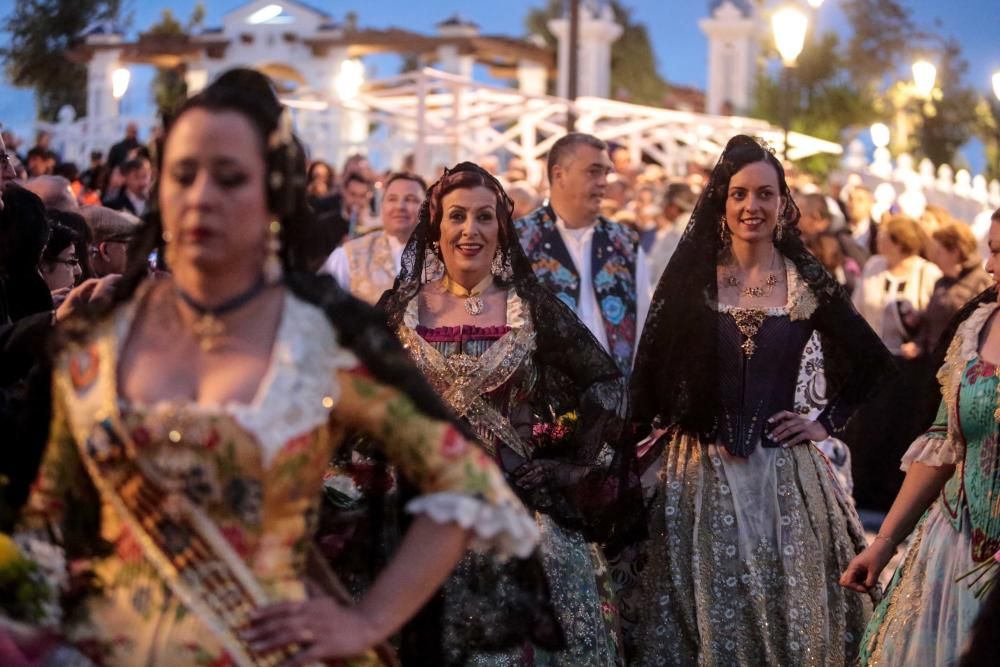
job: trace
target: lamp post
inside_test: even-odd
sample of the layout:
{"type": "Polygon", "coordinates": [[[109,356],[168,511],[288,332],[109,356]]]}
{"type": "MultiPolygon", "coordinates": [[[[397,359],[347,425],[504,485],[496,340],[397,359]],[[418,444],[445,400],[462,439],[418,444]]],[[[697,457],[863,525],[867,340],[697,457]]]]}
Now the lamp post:
{"type": "Polygon", "coordinates": [[[782,147],[782,159],[788,159],[788,139],[790,123],[791,81],[791,68],[795,67],[797,59],[803,49],[806,33],[808,29],[808,17],[799,9],[791,4],[777,9],[772,16],[772,29],[776,47],[782,59],[783,68],[782,72],[783,86],[782,115],[783,142],[782,147]]]}
{"type": "Polygon", "coordinates": [[[568,0],[569,6],[569,43],[568,74],[567,97],[569,101],[569,108],[566,119],[567,133],[574,132],[577,119],[575,108],[578,89],[579,51],[579,33],[580,13],[579,0],[568,0]]]}
{"type": "Polygon", "coordinates": [[[999,102],[1000,100],[1000,71],[998,71],[993,74],[992,79],[993,91],[999,102]]]}
{"type": "Polygon", "coordinates": [[[112,94],[117,103],[117,113],[121,117],[122,107],[122,100],[129,86],[131,74],[127,68],[120,67],[112,72],[112,94]]]}
{"type": "Polygon", "coordinates": [[[926,60],[919,60],[913,63],[912,68],[913,77],[916,90],[918,96],[925,100],[931,99],[936,83],[937,70],[934,64],[926,60]]]}

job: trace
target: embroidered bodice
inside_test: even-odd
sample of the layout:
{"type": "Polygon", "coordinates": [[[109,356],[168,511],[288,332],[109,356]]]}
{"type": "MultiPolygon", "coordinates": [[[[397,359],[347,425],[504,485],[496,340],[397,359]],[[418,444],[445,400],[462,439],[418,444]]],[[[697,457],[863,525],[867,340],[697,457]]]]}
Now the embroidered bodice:
{"type": "Polygon", "coordinates": [[[942,400],[935,422],[927,432],[915,441],[902,460],[904,469],[914,460],[930,465],[954,464],[957,468],[943,489],[941,499],[946,513],[957,531],[965,520],[970,521],[973,544],[972,559],[978,562],[991,557],[1000,547],[1000,505],[995,501],[1000,495],[1000,376],[998,368],[979,356],[980,335],[987,321],[998,307],[996,302],[981,305],[959,328],[949,347],[945,363],[937,374],[942,390],[942,400]]]}
{"type": "Polygon", "coordinates": [[[375,380],[349,349],[342,347],[323,312],[288,293],[265,380],[252,403],[202,407],[184,401],[131,406],[118,398],[116,375],[119,346],[130,329],[135,304],[120,309],[85,342],[72,347],[59,359],[54,372],[53,425],[39,479],[25,512],[24,534],[57,534],[72,557],[93,552],[88,543],[100,537],[114,552],[92,562],[102,592],[86,600],[83,621],[66,629],[72,641],[108,644],[107,664],[197,664],[199,651],[214,659],[223,649],[239,664],[255,664],[234,631],[257,603],[304,598],[306,566],[328,463],[349,428],[370,434],[421,493],[406,506],[409,511],[473,529],[473,546],[524,557],[533,550],[538,528],[505,483],[498,468],[450,424],[427,419],[402,392],[375,380]],[[139,642],[138,650],[113,639],[123,627],[139,642]],[[251,600],[230,585],[235,581],[250,595],[251,600]]]}
{"type": "Polygon", "coordinates": [[[740,456],[749,456],[759,442],[764,447],[778,446],[764,434],[768,418],[779,411],[794,409],[796,389],[804,350],[815,329],[808,318],[814,305],[809,291],[788,262],[789,300],[785,307],[754,309],[715,304],[718,327],[717,351],[719,374],[718,397],[721,406],[717,434],[729,451],[740,456]]]}

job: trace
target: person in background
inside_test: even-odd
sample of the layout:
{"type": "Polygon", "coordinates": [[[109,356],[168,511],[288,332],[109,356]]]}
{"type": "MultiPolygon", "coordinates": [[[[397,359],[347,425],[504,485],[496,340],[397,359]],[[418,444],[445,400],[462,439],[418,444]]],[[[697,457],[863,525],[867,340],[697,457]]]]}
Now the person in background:
{"type": "Polygon", "coordinates": [[[0,279],[6,305],[6,318],[12,322],[37,313],[53,311],[53,304],[49,289],[39,273],[39,263],[48,238],[50,224],[41,200],[32,192],[14,182],[6,182],[3,187],[4,206],[0,213],[0,279]]]}
{"type": "Polygon", "coordinates": [[[336,191],[336,176],[333,167],[325,161],[317,160],[310,164],[307,174],[307,194],[310,199],[319,199],[333,195],[336,191]]]}
{"type": "Polygon", "coordinates": [[[797,199],[801,211],[800,228],[803,242],[824,264],[851,293],[868,258],[868,254],[854,239],[847,229],[835,227],[831,211],[825,195],[811,192],[797,199]],[[832,236],[839,247],[835,253],[824,235],[832,236]],[[835,257],[839,257],[836,264],[833,263],[835,257]]]}
{"type": "Polygon", "coordinates": [[[70,182],[64,176],[48,175],[43,175],[28,180],[24,187],[38,196],[46,208],[70,211],[79,211],[79,206],[72,190],[70,182]]]}
{"type": "Polygon", "coordinates": [[[855,493],[859,506],[886,512],[903,480],[895,465],[908,446],[929,424],[920,422],[922,411],[914,409],[926,399],[925,360],[912,354],[912,347],[905,344],[915,340],[919,330],[920,318],[928,306],[936,284],[943,274],[938,267],[920,256],[924,246],[924,238],[918,222],[904,215],[895,215],[879,225],[877,235],[878,253],[868,261],[853,296],[854,305],[876,332],[894,357],[899,373],[858,415],[847,442],[855,446],[855,493]]]}
{"type": "Polygon", "coordinates": [[[30,149],[26,156],[26,165],[28,176],[31,178],[51,174],[54,167],[54,161],[50,160],[50,151],[36,146],[30,149]]]}
{"type": "Polygon", "coordinates": [[[878,253],[877,244],[877,233],[880,222],[874,219],[872,213],[875,202],[872,192],[866,187],[859,185],[848,190],[846,206],[848,217],[848,229],[856,243],[867,253],[866,257],[878,253]]]}
{"type": "Polygon", "coordinates": [[[60,225],[68,228],[74,232],[74,240],[75,256],[79,264],[80,274],[77,278],[76,285],[94,277],[93,271],[90,264],[90,250],[92,239],[92,234],[90,228],[82,215],[76,212],[47,209],[46,213],[52,225],[60,225]]]}
{"type": "Polygon", "coordinates": [[[525,216],[535,209],[539,203],[539,199],[537,191],[526,180],[519,180],[511,183],[507,190],[508,194],[514,203],[514,209],[513,218],[518,219],[525,216]]]}
{"type": "Polygon", "coordinates": [[[39,269],[42,277],[48,287],[52,297],[53,305],[57,308],[76,284],[82,274],[81,268],[76,252],[77,235],[70,228],[54,223],[50,228],[48,241],[43,251],[39,265],[39,269]]]}
{"type": "Polygon", "coordinates": [[[382,229],[348,241],[334,250],[323,266],[322,272],[332,275],[343,288],[364,301],[373,305],[392,284],[400,270],[403,249],[417,223],[419,211],[426,192],[426,183],[418,176],[401,172],[390,175],[386,181],[381,211],[382,229]]]}
{"type": "Polygon", "coordinates": [[[935,284],[930,300],[920,319],[918,332],[913,341],[904,345],[904,354],[908,357],[915,357],[933,352],[940,343],[940,339],[955,314],[968,302],[992,284],[993,280],[983,267],[983,261],[977,250],[977,240],[968,226],[961,222],[951,219],[942,224],[931,234],[926,253],[928,258],[940,269],[943,275],[935,284]]]}
{"type": "Polygon", "coordinates": [[[649,267],[635,230],[600,216],[600,209],[612,167],[605,142],[589,134],[569,133],[555,142],[548,153],[547,172],[551,187],[549,203],[515,222],[521,242],[540,282],[573,309],[615,361],[626,378],[631,374],[635,348],[650,302],[649,267]]]}
{"type": "Polygon", "coordinates": [[[140,229],[141,221],[136,217],[127,213],[100,206],[83,207],[81,214],[92,232],[92,240],[89,251],[91,267],[95,276],[99,277],[124,273],[126,267],[129,245],[140,229]]]}
{"type": "Polygon", "coordinates": [[[955,219],[950,214],[944,207],[932,204],[927,204],[919,219],[921,227],[927,237],[931,237],[936,231],[955,219]]]}
{"type": "Polygon", "coordinates": [[[649,275],[651,288],[655,288],[676,248],[687,225],[698,197],[687,183],[673,183],[668,186],[663,199],[662,211],[658,219],[654,237],[648,251],[649,275]]]}
{"type": "Polygon", "coordinates": [[[138,157],[126,161],[121,167],[121,171],[124,181],[124,185],[117,197],[104,203],[107,207],[121,211],[126,211],[141,218],[146,209],[152,182],[152,168],[149,159],[142,157],[138,157]]]}
{"type": "Polygon", "coordinates": [[[86,189],[92,191],[99,193],[104,190],[108,176],[109,169],[103,158],[103,152],[99,150],[95,150],[90,152],[90,163],[87,169],[81,174],[80,179],[86,189]]]}
{"type": "Polygon", "coordinates": [[[138,137],[138,127],[136,123],[130,121],[126,125],[124,138],[112,146],[108,154],[108,159],[107,166],[112,169],[124,163],[129,157],[129,153],[139,148],[140,144],[138,137]]]}

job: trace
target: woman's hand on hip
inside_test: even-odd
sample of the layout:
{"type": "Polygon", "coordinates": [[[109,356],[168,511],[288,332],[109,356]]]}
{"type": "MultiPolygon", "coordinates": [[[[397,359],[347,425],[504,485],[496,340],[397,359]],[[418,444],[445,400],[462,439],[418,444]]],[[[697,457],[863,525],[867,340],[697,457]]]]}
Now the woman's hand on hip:
{"type": "Polygon", "coordinates": [[[287,647],[297,646],[299,650],[292,656],[280,664],[280,667],[297,667],[323,661],[359,655],[382,640],[375,623],[357,608],[340,605],[330,597],[320,597],[304,601],[278,603],[256,610],[247,629],[241,635],[255,653],[262,655],[287,647]]]}
{"type": "Polygon", "coordinates": [[[823,425],[802,415],[789,411],[780,411],[768,419],[768,436],[774,441],[786,447],[813,441],[822,441],[830,436],[823,425]]]}

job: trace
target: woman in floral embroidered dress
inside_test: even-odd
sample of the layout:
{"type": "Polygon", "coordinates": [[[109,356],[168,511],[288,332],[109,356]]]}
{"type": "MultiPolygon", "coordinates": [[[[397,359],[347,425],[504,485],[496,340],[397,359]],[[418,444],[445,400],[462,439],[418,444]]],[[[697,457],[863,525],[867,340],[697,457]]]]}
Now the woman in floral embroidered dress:
{"type": "Polygon", "coordinates": [[[728,144],[657,289],[640,345],[633,380],[634,419],[654,426],[648,458],[661,453],[645,566],[639,573],[642,601],[637,640],[640,665],[846,665],[852,661],[872,604],[839,588],[839,572],[864,545],[861,528],[817,444],[840,433],[850,415],[890,366],[888,354],[837,283],[806,250],[797,234],[798,213],[777,158],[752,138],[737,135],[728,144]],[[826,375],[812,385],[826,404],[816,417],[795,398],[800,375],[814,367],[815,349],[821,349],[826,375]]]}
{"type": "Polygon", "coordinates": [[[621,445],[626,403],[625,382],[611,359],[572,312],[538,283],[517,239],[511,220],[513,205],[498,182],[479,166],[464,162],[448,172],[430,189],[420,222],[403,255],[403,269],[394,287],[378,303],[417,365],[454,410],[477,433],[525,503],[534,510],[542,536],[541,559],[552,593],[552,602],[565,635],[566,648],[551,653],[528,645],[512,651],[478,651],[464,658],[460,651],[471,631],[465,618],[492,613],[465,593],[480,581],[505,581],[505,567],[489,557],[469,555],[444,587],[445,650],[448,660],[480,665],[560,665],[579,667],[622,664],[623,657],[606,563],[595,542],[613,542],[624,536],[642,513],[632,447],[621,445]]]}
{"type": "MultiPolygon", "coordinates": [[[[938,374],[942,397],[935,422],[925,434],[915,440],[901,461],[906,478],[874,542],[850,563],[842,578],[843,585],[862,592],[872,588],[899,544],[915,529],[915,533],[902,565],[897,569],[884,598],[876,610],[862,644],[862,665],[957,665],[982,604],[969,582],[955,580],[991,558],[1000,550],[1000,454],[998,390],[1000,386],[1000,328],[997,324],[997,288],[993,286],[967,305],[952,324],[953,335],[938,374]]],[[[994,211],[988,239],[990,252],[986,268],[995,278],[1000,266],[1000,210],[994,211]]]]}
{"type": "Polygon", "coordinates": [[[68,557],[88,566],[91,584],[62,625],[67,640],[100,665],[303,665],[345,656],[353,664],[371,664],[391,658],[383,643],[431,596],[471,544],[515,557],[527,557],[537,540],[537,529],[490,459],[464,435],[373,311],[347,296],[331,280],[300,272],[309,222],[305,207],[304,159],[269,82],[255,71],[233,70],[186,103],[167,132],[156,209],[148,216],[140,260],[163,239],[173,276],[152,282],[138,264],[122,281],[116,303],[65,346],[54,371],[53,428],[40,479],[27,508],[20,538],[30,551],[31,537],[56,536],[68,557]],[[389,457],[422,491],[406,508],[416,517],[394,560],[357,605],[343,603],[334,578],[310,549],[326,464],[348,428],[364,431],[383,444],[389,457]]]}

